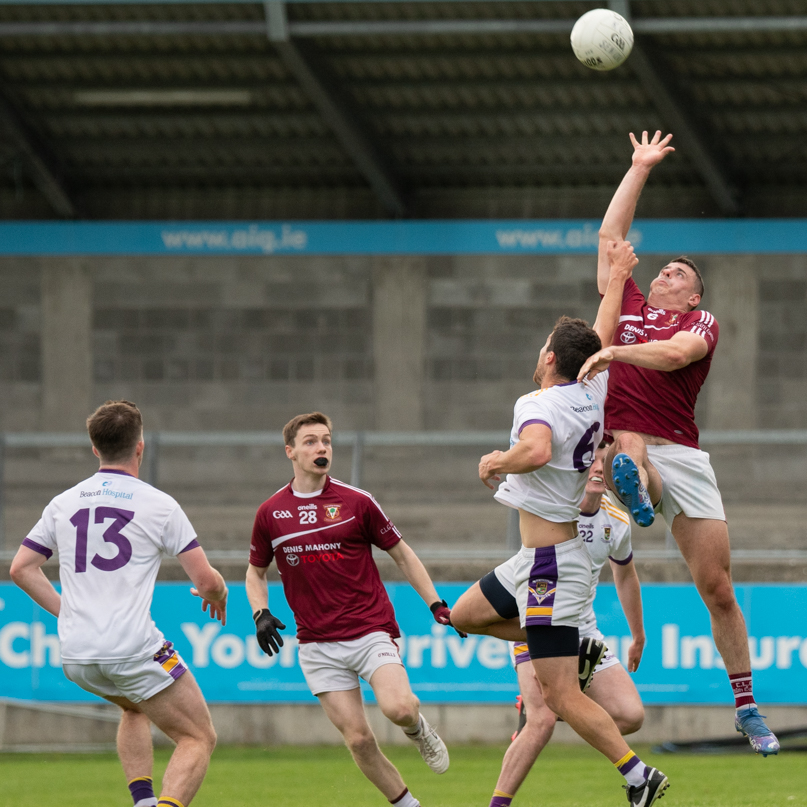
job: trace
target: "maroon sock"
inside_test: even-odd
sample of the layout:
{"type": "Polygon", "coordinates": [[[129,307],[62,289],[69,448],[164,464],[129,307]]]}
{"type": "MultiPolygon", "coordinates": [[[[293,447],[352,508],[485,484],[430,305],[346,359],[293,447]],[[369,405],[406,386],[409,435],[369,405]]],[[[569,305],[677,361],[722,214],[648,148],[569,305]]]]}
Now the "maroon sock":
{"type": "Polygon", "coordinates": [[[740,708],[755,703],[752,685],[752,674],[750,671],[736,674],[730,674],[729,677],[735,699],[735,707],[740,708]]]}
{"type": "Polygon", "coordinates": [[[420,803],[412,795],[407,788],[395,799],[389,800],[394,807],[420,807],[420,803]]]}

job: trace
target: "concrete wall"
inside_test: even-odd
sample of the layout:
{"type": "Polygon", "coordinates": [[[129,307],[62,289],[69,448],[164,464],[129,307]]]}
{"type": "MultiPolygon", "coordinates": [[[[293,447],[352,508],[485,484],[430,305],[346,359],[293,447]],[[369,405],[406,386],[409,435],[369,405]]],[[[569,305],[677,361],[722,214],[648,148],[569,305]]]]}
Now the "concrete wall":
{"type": "MultiPolygon", "coordinates": [[[[48,750],[114,749],[117,709],[103,706],[62,706],[50,714],[46,703],[35,709],[0,702],[0,751],[33,749],[48,750]],[[70,713],[85,712],[85,718],[70,713]]],[[[341,743],[341,737],[318,705],[258,705],[213,704],[211,711],[220,745],[328,745],[341,743]]],[[[646,708],[645,724],[631,739],[631,744],[676,742],[735,737],[732,707],[673,707],[651,706],[646,708]]],[[[516,712],[511,705],[426,705],[423,712],[449,746],[464,743],[507,743],[518,722],[516,712]]],[[[766,707],[767,723],[776,731],[807,728],[807,707],[766,707]]],[[[386,720],[376,706],[368,706],[367,711],[372,728],[382,745],[404,745],[408,742],[401,730],[386,720]]],[[[552,741],[578,744],[583,742],[566,724],[558,723],[552,741]]],[[[159,744],[170,744],[165,736],[153,728],[154,739],[159,744]]]]}
{"type": "MultiPolygon", "coordinates": [[[[528,388],[538,350],[556,317],[563,313],[594,319],[597,304],[592,257],[473,256],[381,259],[366,257],[276,257],[55,259],[0,258],[0,430],[81,429],[86,409],[108,397],[129,397],[140,404],[152,429],[275,429],[298,411],[325,408],[341,428],[421,429],[508,428],[514,398],[528,388]]],[[[703,305],[717,315],[722,331],[717,357],[699,405],[700,426],[710,428],[807,428],[807,256],[707,256],[701,260],[708,289],[703,305]]],[[[645,255],[636,276],[643,288],[664,259],[645,255]]]]}

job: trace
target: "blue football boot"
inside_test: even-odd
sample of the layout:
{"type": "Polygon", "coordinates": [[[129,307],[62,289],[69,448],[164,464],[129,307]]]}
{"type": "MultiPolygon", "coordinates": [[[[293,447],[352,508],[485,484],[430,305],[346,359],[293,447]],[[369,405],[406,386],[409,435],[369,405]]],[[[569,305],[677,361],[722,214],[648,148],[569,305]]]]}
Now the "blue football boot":
{"type": "Polygon", "coordinates": [[[761,754],[765,757],[778,754],[780,747],[779,741],[766,725],[755,704],[740,708],[736,711],[735,722],[736,730],[746,736],[755,752],[761,754]]]}
{"type": "Polygon", "coordinates": [[[614,458],[612,465],[612,476],[617,495],[630,511],[637,525],[647,527],[653,523],[655,516],[654,509],[647,490],[641,482],[638,468],[633,460],[627,454],[621,453],[614,458]]]}

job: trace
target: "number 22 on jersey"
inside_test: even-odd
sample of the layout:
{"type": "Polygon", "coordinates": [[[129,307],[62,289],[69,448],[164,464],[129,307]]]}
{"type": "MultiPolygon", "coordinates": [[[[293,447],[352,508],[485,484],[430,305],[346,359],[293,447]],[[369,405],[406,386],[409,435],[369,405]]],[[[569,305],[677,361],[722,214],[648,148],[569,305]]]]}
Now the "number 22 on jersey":
{"type": "MultiPolygon", "coordinates": [[[[114,571],[123,567],[128,563],[132,555],[132,545],[128,538],[122,533],[122,529],[134,518],[135,512],[106,506],[95,507],[94,524],[103,524],[110,519],[114,522],[102,533],[103,540],[117,547],[118,552],[115,556],[108,558],[96,553],[90,561],[91,565],[102,571],[114,571]]],[[[90,518],[92,508],[84,508],[77,511],[70,519],[76,530],[75,573],[82,573],[87,571],[88,537],[90,518]]]]}

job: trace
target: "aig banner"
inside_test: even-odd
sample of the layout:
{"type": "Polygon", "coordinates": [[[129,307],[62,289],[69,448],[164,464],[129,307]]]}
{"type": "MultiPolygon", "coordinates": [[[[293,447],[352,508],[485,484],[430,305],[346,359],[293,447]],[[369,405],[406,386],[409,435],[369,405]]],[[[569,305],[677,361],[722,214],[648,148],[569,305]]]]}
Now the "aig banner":
{"type": "MultiPolygon", "coordinates": [[[[200,611],[200,601],[190,595],[186,584],[158,584],[152,610],[155,622],[192,668],[209,702],[312,702],[299,667],[293,620],[279,584],[270,586],[270,609],[288,625],[280,655],[269,658],[258,649],[243,584],[231,584],[228,623],[224,629],[200,611]]],[[[693,585],[643,585],[647,645],[640,670],[633,679],[647,704],[731,703],[731,693],[723,664],[711,638],[708,614],[693,585]]],[[[394,605],[403,635],[399,642],[414,690],[423,702],[510,702],[518,691],[507,644],[494,638],[473,636],[464,639],[434,623],[426,606],[407,584],[389,584],[387,588],[394,605]]],[[[735,588],[748,624],[752,667],[755,672],[755,695],[760,703],[807,703],[807,693],[802,685],[807,667],[807,586],[748,585],[735,588]]],[[[94,699],[62,676],[55,619],[34,605],[31,600],[11,583],[0,583],[0,697],[54,701],[85,701],[94,699]]],[[[631,639],[613,587],[602,585],[595,604],[601,630],[621,658],[626,658],[631,639]]],[[[440,584],[440,594],[453,603],[466,588],[467,584],[440,584]]]]}

